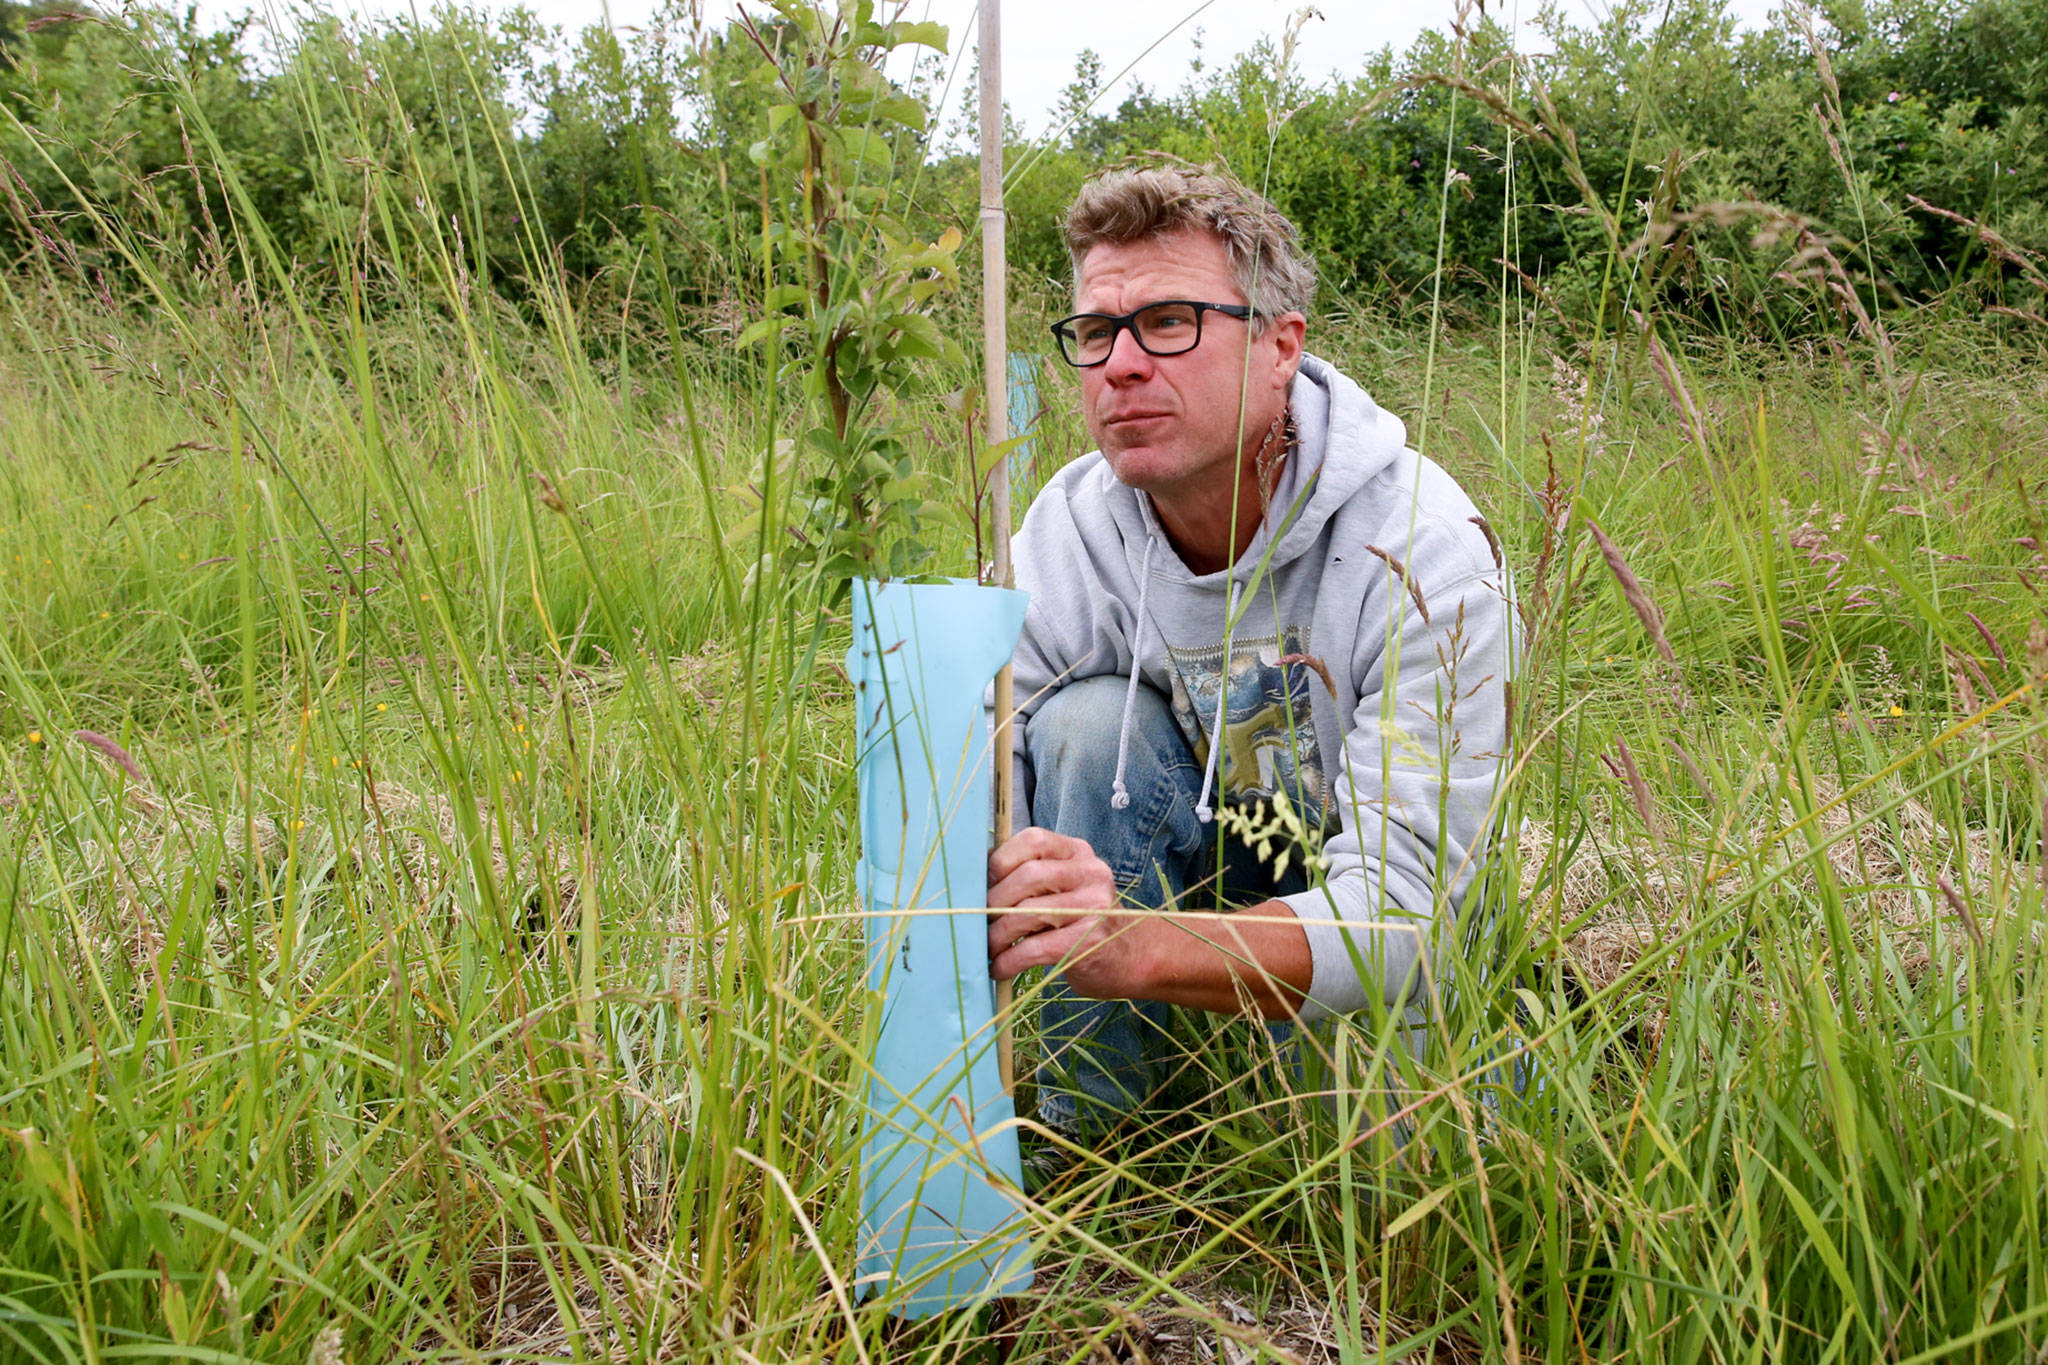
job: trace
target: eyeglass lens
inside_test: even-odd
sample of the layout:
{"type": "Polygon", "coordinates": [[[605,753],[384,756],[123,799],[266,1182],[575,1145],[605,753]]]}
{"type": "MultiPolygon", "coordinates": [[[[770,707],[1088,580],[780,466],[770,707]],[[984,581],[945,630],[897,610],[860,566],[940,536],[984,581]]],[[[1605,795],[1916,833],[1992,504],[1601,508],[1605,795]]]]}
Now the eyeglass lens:
{"type": "MultiPolygon", "coordinates": [[[[1186,352],[1198,344],[1201,327],[1200,310],[1186,303],[1168,302],[1138,310],[1128,322],[1143,350],[1158,357],[1186,352]]],[[[1074,362],[1091,365],[1108,358],[1124,320],[1106,315],[1086,315],[1072,320],[1062,340],[1074,362]]]]}

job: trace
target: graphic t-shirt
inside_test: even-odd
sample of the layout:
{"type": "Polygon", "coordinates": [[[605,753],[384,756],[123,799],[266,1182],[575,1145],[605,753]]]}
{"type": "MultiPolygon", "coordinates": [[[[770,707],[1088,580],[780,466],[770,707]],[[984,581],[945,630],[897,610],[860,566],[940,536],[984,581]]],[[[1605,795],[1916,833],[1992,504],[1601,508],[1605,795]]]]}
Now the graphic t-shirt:
{"type": "Polygon", "coordinates": [[[1221,693],[1223,700],[1223,742],[1218,787],[1222,802],[1237,805],[1264,804],[1282,790],[1310,829],[1323,827],[1328,807],[1326,777],[1311,712],[1311,688],[1323,685],[1311,660],[1309,626],[1296,624],[1264,638],[1232,640],[1227,670],[1222,646],[1166,649],[1172,669],[1171,710],[1199,765],[1208,765],[1221,693]]]}

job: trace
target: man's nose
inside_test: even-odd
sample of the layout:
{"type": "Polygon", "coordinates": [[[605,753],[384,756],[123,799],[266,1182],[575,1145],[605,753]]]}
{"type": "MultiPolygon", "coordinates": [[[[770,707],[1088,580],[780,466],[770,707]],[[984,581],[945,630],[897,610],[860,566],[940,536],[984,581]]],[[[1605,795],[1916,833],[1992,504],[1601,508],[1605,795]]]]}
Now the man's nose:
{"type": "Polygon", "coordinates": [[[1153,367],[1154,358],[1139,345],[1134,323],[1118,329],[1108,358],[1104,363],[1105,378],[1113,382],[1136,380],[1148,377],[1153,367]]]}

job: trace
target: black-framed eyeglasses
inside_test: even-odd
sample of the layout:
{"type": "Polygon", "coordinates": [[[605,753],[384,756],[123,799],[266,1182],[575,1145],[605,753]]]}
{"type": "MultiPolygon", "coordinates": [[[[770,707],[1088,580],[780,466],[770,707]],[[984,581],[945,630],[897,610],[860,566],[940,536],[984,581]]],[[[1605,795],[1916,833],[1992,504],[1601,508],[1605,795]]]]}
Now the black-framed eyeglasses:
{"type": "Polygon", "coordinates": [[[1248,306],[1166,299],[1121,315],[1082,312],[1053,323],[1051,330],[1067,363],[1078,368],[1092,368],[1108,361],[1119,332],[1128,327],[1142,350],[1154,356],[1171,356],[1193,350],[1201,340],[1203,314],[1214,311],[1249,323],[1254,310],[1248,306]]]}

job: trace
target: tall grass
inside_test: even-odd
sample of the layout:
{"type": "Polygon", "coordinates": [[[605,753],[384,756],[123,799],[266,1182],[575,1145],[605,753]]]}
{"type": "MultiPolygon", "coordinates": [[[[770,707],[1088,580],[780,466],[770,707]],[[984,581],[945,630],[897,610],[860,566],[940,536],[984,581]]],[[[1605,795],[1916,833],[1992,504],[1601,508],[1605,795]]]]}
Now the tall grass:
{"type": "MultiPolygon", "coordinates": [[[[2036,360],[1941,317],[1821,327],[1822,346],[1763,347],[1652,314],[1635,331],[1571,334],[1505,301],[1497,335],[1398,324],[1342,299],[1312,341],[1373,390],[1486,505],[1516,576],[1527,636],[1503,853],[1465,948],[1434,959],[1423,1047],[1392,1047],[1403,1016],[1354,1016],[1318,1035],[1300,1078],[1248,1026],[1189,1032],[1188,1109],[1099,1154],[1030,1207],[1040,1282],[1029,1297],[906,1330],[850,1284],[866,1003],[849,868],[855,852],[843,631],[818,583],[775,581],[733,536],[789,415],[775,375],[660,328],[583,315],[536,243],[519,312],[498,304],[459,240],[464,205],[419,201],[402,171],[379,183],[355,250],[318,290],[233,213],[211,276],[173,276],[137,230],[80,193],[139,292],[115,299],[50,255],[0,279],[0,470],[0,1136],[0,1338],[18,1359],[411,1359],[960,1359],[2009,1360],[2048,1343],[2042,944],[2048,749],[2040,468],[2048,405],[2036,360]]],[[[926,458],[972,501],[956,419],[934,407],[926,458]]],[[[370,85],[299,92],[334,126],[364,120],[370,85]]],[[[1071,402],[1054,402],[1041,450],[1080,448],[1071,402]]],[[[350,166],[317,172],[337,206],[350,166]]],[[[1618,295],[1639,258],[1614,254],[1618,295]]]]}

